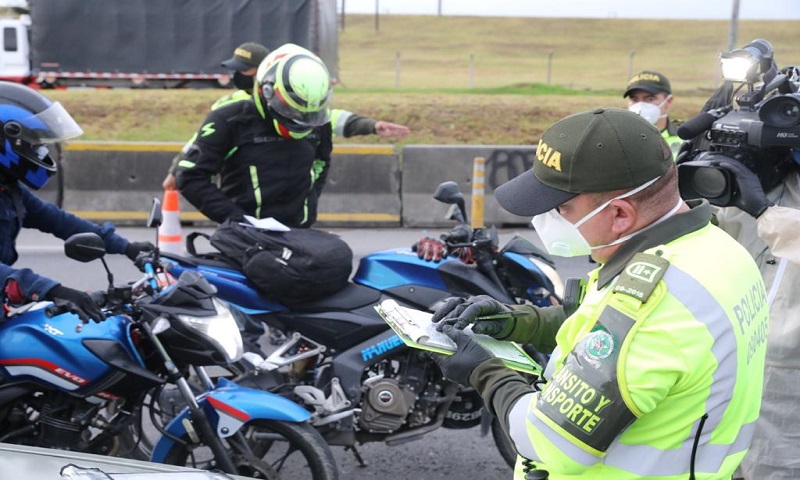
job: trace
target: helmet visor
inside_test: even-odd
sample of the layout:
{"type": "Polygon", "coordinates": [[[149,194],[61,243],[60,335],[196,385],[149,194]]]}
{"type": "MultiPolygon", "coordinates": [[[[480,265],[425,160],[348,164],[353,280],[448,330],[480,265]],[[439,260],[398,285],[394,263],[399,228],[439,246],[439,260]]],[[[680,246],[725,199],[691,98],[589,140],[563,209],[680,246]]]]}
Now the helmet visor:
{"type": "Polygon", "coordinates": [[[331,96],[330,89],[327,93],[325,98],[320,104],[320,109],[304,112],[297,108],[290,105],[279,90],[275,90],[274,95],[268,101],[268,107],[280,116],[293,122],[300,127],[313,128],[326,124],[330,121],[329,107],[331,96]]]}
{"type": "Polygon", "coordinates": [[[32,144],[53,143],[81,136],[84,132],[71,116],[60,103],[56,102],[40,113],[21,119],[15,120],[6,124],[6,133],[14,137],[32,144]],[[18,132],[13,131],[18,128],[18,132]]]}

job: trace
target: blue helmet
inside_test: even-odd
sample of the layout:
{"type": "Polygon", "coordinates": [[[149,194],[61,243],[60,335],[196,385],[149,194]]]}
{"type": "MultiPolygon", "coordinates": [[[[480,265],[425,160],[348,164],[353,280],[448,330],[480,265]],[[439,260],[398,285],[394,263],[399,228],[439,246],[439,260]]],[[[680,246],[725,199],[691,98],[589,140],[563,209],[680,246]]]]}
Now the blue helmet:
{"type": "Polygon", "coordinates": [[[83,131],[60,104],[52,102],[38,92],[22,85],[9,82],[0,81],[0,170],[34,189],[40,190],[57,171],[56,163],[50,155],[46,144],[58,142],[81,135],[83,131]]]}

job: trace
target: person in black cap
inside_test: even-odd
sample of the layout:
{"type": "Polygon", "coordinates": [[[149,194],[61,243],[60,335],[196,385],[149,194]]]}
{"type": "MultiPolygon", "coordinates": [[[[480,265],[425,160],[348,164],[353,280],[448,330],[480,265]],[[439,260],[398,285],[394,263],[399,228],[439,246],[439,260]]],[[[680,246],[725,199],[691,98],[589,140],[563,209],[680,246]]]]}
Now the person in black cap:
{"type": "Polygon", "coordinates": [[[232,81],[237,90],[247,92],[248,96],[253,87],[253,78],[261,61],[268,55],[269,49],[262,45],[254,42],[247,42],[237,46],[231,58],[222,62],[221,66],[225,67],[233,72],[232,81]]]}
{"type": "MultiPolygon", "coordinates": [[[[252,100],[252,94],[255,76],[259,65],[269,54],[269,48],[255,42],[246,42],[236,47],[232,57],[222,62],[222,66],[232,71],[232,82],[237,90],[220,98],[210,107],[212,111],[231,103],[243,100],[252,100]]],[[[330,114],[334,137],[348,138],[354,136],[375,134],[382,137],[392,137],[401,138],[406,136],[411,132],[407,126],[381,120],[376,120],[341,109],[331,109],[330,114]]],[[[177,190],[175,174],[178,163],[187,149],[196,140],[194,135],[179,154],[175,156],[162,185],[165,190],[177,190]]]]}
{"type": "Polygon", "coordinates": [[[668,113],[673,101],[673,97],[669,80],[663,74],[653,71],[642,71],[633,76],[628,82],[623,97],[628,99],[628,109],[640,115],[657,127],[669,145],[675,158],[683,142],[677,135],[677,130],[679,123],[669,118],[668,113]]]}
{"type": "Polygon", "coordinates": [[[710,223],[711,213],[707,200],[683,202],[679,196],[676,169],[668,146],[656,128],[639,116],[623,109],[599,109],[568,116],[547,129],[539,143],[533,168],[497,188],[494,195],[502,207],[514,214],[533,217],[533,223],[549,253],[562,256],[589,255],[601,265],[590,274],[569,317],[563,306],[504,305],[487,296],[448,299],[432,318],[458,346],[452,356],[434,355],[444,375],[454,382],[475,387],[520,454],[515,478],[622,480],[640,478],[729,478],[749,447],[760,405],[766,346],[761,335],[769,320],[765,288],[757,267],[748,253],[724,232],[710,223]],[[543,375],[547,385],[540,391],[481,347],[464,328],[472,323],[472,332],[532,345],[551,356],[543,375]]]}

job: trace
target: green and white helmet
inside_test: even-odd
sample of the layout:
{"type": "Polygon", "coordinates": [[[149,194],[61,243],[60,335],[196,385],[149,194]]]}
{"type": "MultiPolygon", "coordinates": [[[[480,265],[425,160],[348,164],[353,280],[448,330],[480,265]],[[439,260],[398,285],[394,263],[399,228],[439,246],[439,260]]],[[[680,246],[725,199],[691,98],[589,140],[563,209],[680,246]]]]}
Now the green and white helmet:
{"type": "Polygon", "coordinates": [[[332,94],[329,72],[320,58],[306,49],[294,44],[285,44],[272,52],[262,61],[257,70],[255,87],[259,106],[263,113],[265,108],[276,121],[291,132],[305,132],[329,122],[329,112],[332,94]]]}

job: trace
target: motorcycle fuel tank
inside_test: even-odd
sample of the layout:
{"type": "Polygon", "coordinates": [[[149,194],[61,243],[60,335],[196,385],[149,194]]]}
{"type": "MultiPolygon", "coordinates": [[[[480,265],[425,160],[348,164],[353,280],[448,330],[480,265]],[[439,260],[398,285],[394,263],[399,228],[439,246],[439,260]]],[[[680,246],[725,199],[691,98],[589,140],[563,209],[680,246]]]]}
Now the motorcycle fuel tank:
{"type": "Polygon", "coordinates": [[[453,257],[445,258],[438,262],[424,261],[408,248],[381,251],[365,256],[360,261],[358,270],[353,278],[353,282],[378,290],[422,308],[428,309],[445,298],[455,295],[471,295],[488,294],[502,301],[513,302],[509,297],[484,275],[472,266],[468,265],[453,257]]]}
{"type": "Polygon", "coordinates": [[[45,315],[45,309],[52,304],[42,301],[22,315],[11,317],[0,325],[0,363],[5,381],[24,380],[32,381],[75,393],[95,390],[95,385],[107,378],[115,369],[88,349],[85,342],[100,341],[120,343],[129,355],[134,355],[127,329],[130,320],[120,316],[113,316],[100,323],[90,322],[84,325],[76,314],[66,313],[52,317],[45,315]]]}

